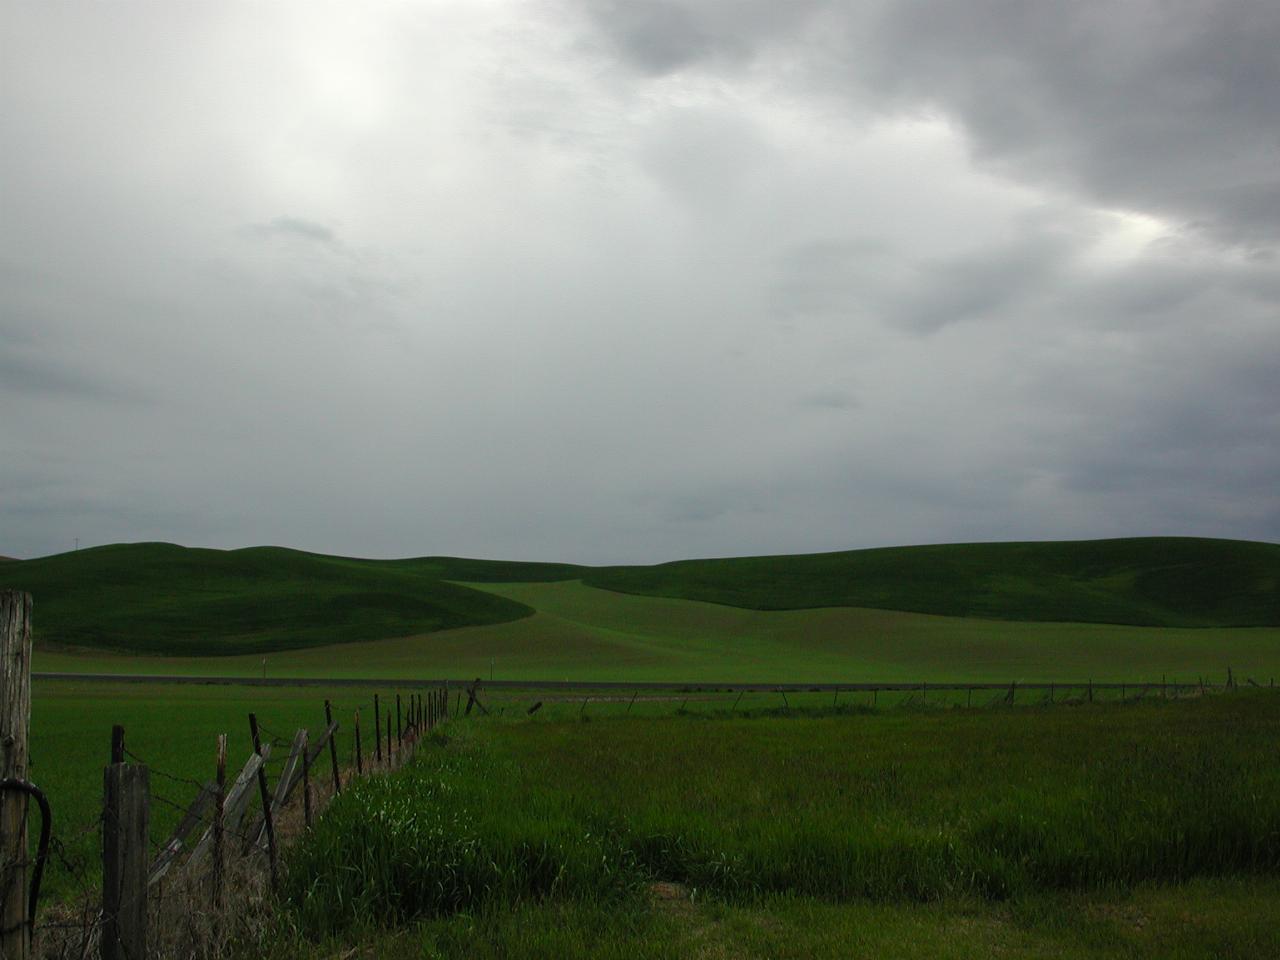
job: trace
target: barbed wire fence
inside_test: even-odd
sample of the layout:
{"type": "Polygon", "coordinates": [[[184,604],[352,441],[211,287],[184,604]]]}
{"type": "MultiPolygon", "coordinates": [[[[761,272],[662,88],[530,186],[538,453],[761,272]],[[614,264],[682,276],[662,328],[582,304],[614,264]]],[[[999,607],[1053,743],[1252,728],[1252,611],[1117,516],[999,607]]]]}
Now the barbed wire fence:
{"type": "Polygon", "coordinates": [[[121,841],[122,823],[133,815],[113,808],[111,796],[105,796],[102,814],[72,830],[59,825],[48,849],[60,875],[60,896],[37,913],[31,956],[61,960],[140,955],[133,944],[144,943],[142,955],[149,958],[215,958],[233,941],[243,941],[272,922],[270,890],[277,882],[274,840],[300,837],[317,814],[354,778],[394,770],[412,758],[419,737],[447,717],[447,691],[443,688],[397,695],[394,716],[388,700],[370,738],[360,741],[361,719],[383,709],[379,698],[358,703],[351,711],[351,734],[339,748],[338,735],[343,726],[325,700],[325,724],[316,737],[303,727],[290,736],[250,720],[260,738],[243,766],[229,767],[215,780],[203,781],[161,765],[125,745],[123,728],[114,728],[108,782],[113,768],[127,768],[146,785],[138,799],[144,825],[154,805],[177,817],[177,826],[163,842],[145,828],[129,836],[132,849],[115,852],[134,874],[133,881],[115,889],[108,860],[121,841]],[[142,931],[123,930],[136,917],[142,931]]]}

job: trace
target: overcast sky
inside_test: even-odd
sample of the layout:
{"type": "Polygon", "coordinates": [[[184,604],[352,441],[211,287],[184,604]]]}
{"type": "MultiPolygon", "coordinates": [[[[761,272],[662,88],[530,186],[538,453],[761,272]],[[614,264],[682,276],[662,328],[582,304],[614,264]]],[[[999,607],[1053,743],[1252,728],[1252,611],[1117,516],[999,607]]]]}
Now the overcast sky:
{"type": "Polygon", "coordinates": [[[966,1],[596,0],[424,3],[0,2],[0,553],[24,558],[107,542],[157,539],[218,548],[272,543],[367,557],[442,554],[600,563],[953,541],[1182,534],[1280,540],[1280,8],[1274,0],[966,1]]]}

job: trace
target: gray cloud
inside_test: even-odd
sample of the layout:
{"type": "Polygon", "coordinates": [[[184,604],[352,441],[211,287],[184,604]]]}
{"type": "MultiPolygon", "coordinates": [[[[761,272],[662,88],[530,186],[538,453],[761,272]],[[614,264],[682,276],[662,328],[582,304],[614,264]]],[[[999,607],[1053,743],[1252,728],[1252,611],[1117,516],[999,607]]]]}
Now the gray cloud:
{"type": "Polygon", "coordinates": [[[1229,242],[1276,244],[1280,238],[1280,62],[1273,53],[1280,40],[1280,8],[1267,0],[1063,5],[1049,0],[988,0],[962,5],[935,0],[850,5],[835,3],[739,5],[686,1],[636,5],[630,17],[615,16],[611,6],[587,2],[594,24],[636,68],[649,71],[694,67],[709,71],[736,71],[764,57],[800,65],[786,73],[795,90],[806,84],[862,111],[869,102],[882,112],[939,111],[962,124],[978,158],[993,169],[1031,182],[1067,188],[1095,202],[1169,217],[1229,242]]]}
{"type": "Polygon", "coordinates": [[[850,410],[857,409],[859,404],[855,396],[848,391],[832,387],[812,391],[805,394],[800,398],[799,403],[802,407],[806,407],[823,410],[850,410]]]}
{"type": "Polygon", "coordinates": [[[799,29],[821,4],[812,0],[793,0],[787,3],[775,3],[770,0],[705,0],[696,4],[679,0],[646,0],[643,4],[621,0],[582,0],[580,5],[622,58],[645,74],[662,75],[709,61],[736,63],[753,58],[772,37],[799,29]]]}
{"type": "Polygon", "coordinates": [[[17,349],[7,348],[0,355],[0,391],[11,396],[21,396],[35,394],[53,397],[64,397],[89,401],[126,401],[133,402],[143,399],[139,391],[126,385],[110,383],[99,375],[79,370],[61,362],[21,353],[17,349]]]}
{"type": "Polygon", "coordinates": [[[318,243],[327,246],[338,247],[339,243],[333,231],[321,224],[297,217],[287,216],[279,216],[266,223],[250,225],[247,229],[251,234],[262,237],[279,237],[299,239],[318,243]]]}
{"type": "Polygon", "coordinates": [[[1227,240],[1274,242],[1280,239],[1280,102],[1272,93],[1280,87],[1280,62],[1274,54],[1280,38],[1280,8],[1266,0],[1148,4],[1069,5],[990,0],[964,6],[928,1],[890,5],[875,35],[857,47],[873,59],[870,82],[884,91],[937,104],[961,118],[981,157],[1022,177],[1062,183],[1106,204],[1138,209],[1198,224],[1227,240]]]}
{"type": "Polygon", "coordinates": [[[240,7],[19,5],[9,12],[15,43],[0,65],[5,229],[0,239],[0,389],[13,416],[0,417],[0,554],[27,556],[84,543],[150,538],[222,546],[269,542],[364,555],[460,554],[612,562],[950,540],[1181,533],[1280,539],[1276,499],[1280,269],[1274,245],[1274,67],[1265,55],[1276,19],[1267,7],[1242,2],[1214,16],[1198,8],[1113,5],[734,3],[609,4],[535,3],[240,7]]]}
{"type": "Polygon", "coordinates": [[[982,318],[1017,306],[1028,297],[1041,295],[1055,283],[1064,257],[1071,250],[1061,239],[1028,238],[1017,245],[940,261],[927,261],[913,266],[903,289],[887,303],[886,320],[920,334],[933,333],[948,325],[982,318]]]}

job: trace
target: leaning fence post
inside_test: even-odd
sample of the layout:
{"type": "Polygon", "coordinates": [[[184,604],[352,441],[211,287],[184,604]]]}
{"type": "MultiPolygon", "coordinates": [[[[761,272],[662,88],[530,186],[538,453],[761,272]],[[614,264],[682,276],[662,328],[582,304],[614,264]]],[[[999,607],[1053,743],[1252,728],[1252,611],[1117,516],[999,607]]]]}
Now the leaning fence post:
{"type": "MultiPolygon", "coordinates": [[[[331,735],[329,739],[329,747],[332,769],[332,776],[335,795],[341,794],[341,781],[337,754],[336,737],[331,735]]],[[[326,698],[325,703],[326,729],[332,728],[333,724],[332,713],[330,701],[326,698]]]]}
{"type": "Polygon", "coordinates": [[[302,769],[304,824],[308,830],[312,825],[312,799],[311,794],[309,745],[307,733],[304,729],[303,734],[302,769]]]}
{"type": "MultiPolygon", "coordinates": [[[[30,721],[30,676],[32,599],[29,593],[0,590],[0,779],[27,780],[28,744],[30,721]]],[[[28,795],[15,790],[0,791],[0,957],[26,960],[30,952],[32,931],[29,923],[27,893],[27,825],[28,795]]]]}
{"type": "Polygon", "coordinates": [[[219,917],[223,903],[223,882],[226,787],[227,734],[219,734],[217,738],[216,763],[216,801],[214,815],[212,839],[213,849],[212,878],[212,902],[214,918],[219,917]]]}
{"type": "MultiPolygon", "coordinates": [[[[268,788],[266,772],[264,766],[259,766],[257,775],[260,797],[263,810],[264,825],[268,843],[269,862],[272,888],[278,887],[277,851],[271,805],[271,796],[268,788]]],[[[261,757],[263,752],[255,713],[250,713],[249,716],[254,752],[261,757]]]]}
{"type": "Polygon", "coordinates": [[[147,871],[149,859],[149,771],[144,764],[118,762],[117,758],[123,751],[123,729],[118,727],[113,732],[112,762],[104,770],[104,803],[102,823],[103,862],[103,923],[101,945],[101,960],[132,960],[146,956],[147,922],[147,871]]]}

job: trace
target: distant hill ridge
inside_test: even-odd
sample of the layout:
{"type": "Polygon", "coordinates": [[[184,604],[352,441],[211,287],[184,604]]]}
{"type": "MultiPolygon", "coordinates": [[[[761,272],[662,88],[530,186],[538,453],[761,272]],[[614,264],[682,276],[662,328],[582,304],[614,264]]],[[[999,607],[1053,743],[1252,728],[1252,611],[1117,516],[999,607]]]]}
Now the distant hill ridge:
{"type": "Polygon", "coordinates": [[[854,606],[956,616],[1014,620],[1087,622],[1186,627],[1280,625],[1280,545],[1260,542],[1191,538],[1132,538],[1086,541],[978,543],[883,548],[823,554],[683,561],[647,567],[609,567],[583,577],[591,585],[626,593],[700,600],[755,609],[798,609],[827,606],[854,606]]]}
{"type": "Polygon", "coordinates": [[[391,560],[344,558],[269,546],[223,551],[156,543],[117,544],[2,565],[0,586],[30,590],[37,602],[36,635],[43,642],[145,653],[195,655],[247,653],[428,633],[449,628],[501,623],[533,614],[527,605],[462,586],[462,582],[543,582],[579,579],[592,586],[628,594],[696,600],[761,610],[853,606],[1003,620],[1068,621],[1190,627],[1280,625],[1280,544],[1187,538],[1140,538],[1090,541],[962,544],[887,548],[818,554],[681,561],[650,566],[583,567],[578,565],[431,557],[391,560]]]}

